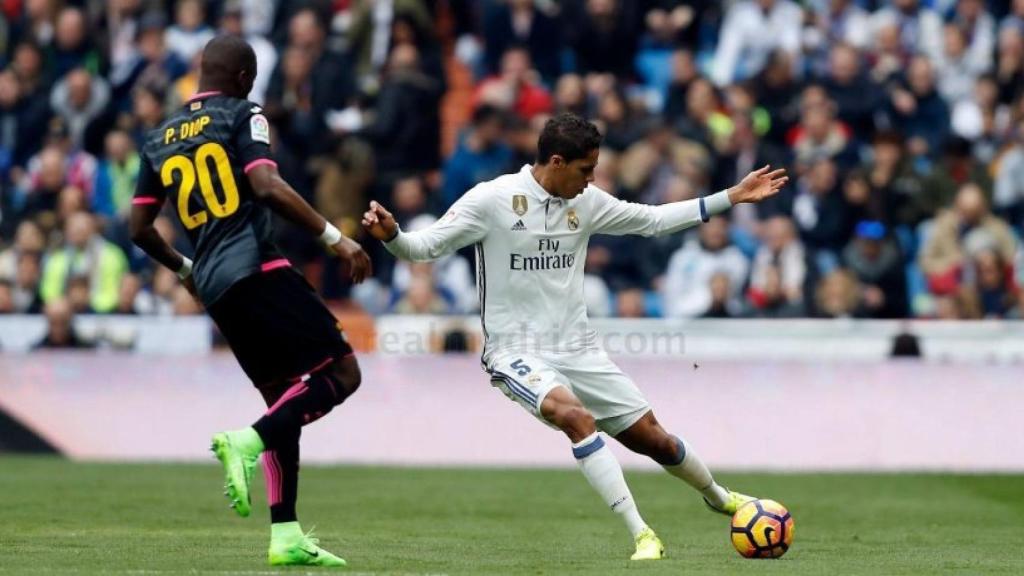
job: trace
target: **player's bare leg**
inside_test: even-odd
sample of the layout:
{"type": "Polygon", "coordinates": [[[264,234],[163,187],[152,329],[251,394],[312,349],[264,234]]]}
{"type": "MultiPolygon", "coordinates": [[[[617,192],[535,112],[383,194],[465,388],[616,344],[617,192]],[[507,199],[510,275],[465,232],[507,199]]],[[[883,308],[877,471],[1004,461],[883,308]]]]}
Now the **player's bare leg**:
{"type": "Polygon", "coordinates": [[[753,498],[727,489],[717,484],[706,466],[688,443],[664,430],[650,410],[639,420],[616,437],[624,446],[637,453],[646,455],[663,466],[669,473],[683,480],[702,494],[707,505],[716,512],[732,515],[739,506],[753,498]]]}
{"type": "Polygon", "coordinates": [[[633,560],[658,559],[664,557],[664,547],[655,534],[642,519],[626,482],[620,465],[599,434],[593,416],[569,390],[562,386],[557,386],[546,395],[540,406],[541,415],[567,435],[572,443],[572,450],[581,471],[591,485],[611,509],[622,517],[635,540],[637,550],[632,556],[633,560]]]}

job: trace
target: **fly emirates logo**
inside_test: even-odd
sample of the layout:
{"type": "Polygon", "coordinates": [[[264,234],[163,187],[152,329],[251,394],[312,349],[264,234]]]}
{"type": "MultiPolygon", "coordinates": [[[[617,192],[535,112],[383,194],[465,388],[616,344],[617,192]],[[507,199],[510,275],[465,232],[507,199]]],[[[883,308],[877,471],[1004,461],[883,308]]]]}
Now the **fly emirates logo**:
{"type": "Polygon", "coordinates": [[[537,255],[526,255],[514,253],[510,254],[510,270],[517,271],[556,270],[573,268],[575,261],[575,255],[570,253],[558,253],[561,241],[550,239],[538,239],[537,255]]]}

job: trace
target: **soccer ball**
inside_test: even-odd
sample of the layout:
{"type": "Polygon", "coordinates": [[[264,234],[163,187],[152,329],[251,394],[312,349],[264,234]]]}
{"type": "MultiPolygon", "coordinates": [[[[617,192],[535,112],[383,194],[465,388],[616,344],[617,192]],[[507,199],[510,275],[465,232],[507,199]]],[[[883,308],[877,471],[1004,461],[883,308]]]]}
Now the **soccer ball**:
{"type": "Polygon", "coordinates": [[[754,500],[741,506],[733,516],[731,524],[731,539],[734,546],[741,555],[748,558],[777,558],[783,556],[792,543],[794,532],[794,521],[786,508],[774,500],[754,500]]]}

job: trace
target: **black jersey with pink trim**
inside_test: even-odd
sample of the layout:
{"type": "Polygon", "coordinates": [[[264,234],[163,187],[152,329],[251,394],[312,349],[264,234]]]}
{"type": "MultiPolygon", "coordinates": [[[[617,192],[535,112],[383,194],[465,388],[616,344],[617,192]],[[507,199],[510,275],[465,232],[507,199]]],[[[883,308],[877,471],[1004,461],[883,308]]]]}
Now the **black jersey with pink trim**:
{"type": "Polygon", "coordinates": [[[249,101],[210,92],[198,94],[148,134],[141,153],[142,165],[133,204],[169,204],[170,212],[181,223],[195,250],[193,276],[200,298],[206,306],[211,305],[236,282],[261,270],[287,265],[272,239],[271,213],[267,207],[256,201],[246,173],[262,164],[275,164],[271,156],[269,126],[260,106],[249,101]]]}

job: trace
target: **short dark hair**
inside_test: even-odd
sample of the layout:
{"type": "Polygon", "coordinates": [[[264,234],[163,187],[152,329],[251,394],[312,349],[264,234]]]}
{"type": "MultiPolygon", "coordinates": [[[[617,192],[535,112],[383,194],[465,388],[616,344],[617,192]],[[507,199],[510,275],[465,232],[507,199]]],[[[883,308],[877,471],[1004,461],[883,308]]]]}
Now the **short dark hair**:
{"type": "Polygon", "coordinates": [[[562,156],[566,162],[584,158],[592,151],[600,146],[602,137],[595,125],[577,115],[570,113],[560,113],[548,120],[545,124],[538,140],[537,155],[537,164],[546,165],[553,155],[562,156]]]}

